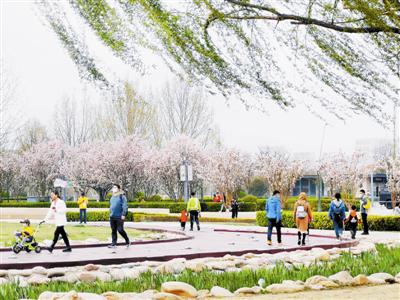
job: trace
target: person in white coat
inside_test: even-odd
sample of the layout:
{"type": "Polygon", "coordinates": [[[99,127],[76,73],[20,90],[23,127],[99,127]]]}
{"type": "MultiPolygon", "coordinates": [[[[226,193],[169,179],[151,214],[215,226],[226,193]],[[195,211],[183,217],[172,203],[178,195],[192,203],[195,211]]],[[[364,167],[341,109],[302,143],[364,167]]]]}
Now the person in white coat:
{"type": "Polygon", "coordinates": [[[53,191],[50,196],[52,201],[49,210],[44,220],[46,222],[54,222],[56,226],[56,231],[55,229],[52,245],[48,249],[51,254],[58,240],[60,235],[61,235],[65,243],[66,247],[62,252],[71,252],[71,248],[67,234],[64,228],[67,222],[66,213],[66,205],[64,201],[60,199],[58,191],[53,191]]]}

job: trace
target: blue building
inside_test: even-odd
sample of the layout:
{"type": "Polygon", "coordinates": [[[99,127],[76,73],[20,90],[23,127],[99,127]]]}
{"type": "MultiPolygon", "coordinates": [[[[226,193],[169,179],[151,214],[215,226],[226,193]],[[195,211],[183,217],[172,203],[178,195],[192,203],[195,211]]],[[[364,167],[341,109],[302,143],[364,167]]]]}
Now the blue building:
{"type": "MultiPolygon", "coordinates": [[[[318,186],[317,188],[318,176],[316,175],[306,175],[296,181],[295,186],[293,189],[292,194],[294,196],[296,196],[303,192],[307,193],[308,196],[317,196],[317,192],[318,186]]],[[[324,195],[324,185],[321,179],[321,195],[324,195]]]]}

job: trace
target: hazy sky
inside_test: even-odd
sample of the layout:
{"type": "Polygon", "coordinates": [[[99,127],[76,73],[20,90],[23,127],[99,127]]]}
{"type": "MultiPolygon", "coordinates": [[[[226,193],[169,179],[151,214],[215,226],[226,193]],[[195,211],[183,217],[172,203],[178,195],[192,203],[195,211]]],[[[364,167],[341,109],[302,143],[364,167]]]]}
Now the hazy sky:
{"type": "MultiPolygon", "coordinates": [[[[32,1],[1,0],[1,53],[2,61],[17,80],[17,94],[20,106],[26,119],[35,117],[47,124],[51,121],[55,104],[64,95],[74,95],[79,98],[84,87],[78,75],[77,69],[53,33],[41,22],[33,8],[32,1]]],[[[214,108],[216,118],[215,122],[219,127],[224,144],[252,152],[265,145],[283,147],[294,152],[312,152],[318,155],[324,126],[323,122],[311,114],[303,107],[298,107],[289,111],[283,111],[272,104],[266,106],[270,113],[266,114],[253,111],[248,111],[235,99],[229,99],[229,107],[223,97],[215,96],[209,98],[210,105],[214,108]]],[[[391,131],[383,128],[365,116],[356,116],[345,123],[334,118],[327,127],[323,148],[327,152],[342,150],[348,152],[353,151],[357,139],[379,139],[392,137],[391,131]]],[[[140,90],[145,90],[150,87],[145,84],[139,75],[115,62],[115,70],[122,79],[126,78],[138,84],[140,90]]],[[[152,83],[151,88],[157,89],[172,77],[165,69],[155,69],[151,75],[158,80],[145,80],[152,83]]]]}

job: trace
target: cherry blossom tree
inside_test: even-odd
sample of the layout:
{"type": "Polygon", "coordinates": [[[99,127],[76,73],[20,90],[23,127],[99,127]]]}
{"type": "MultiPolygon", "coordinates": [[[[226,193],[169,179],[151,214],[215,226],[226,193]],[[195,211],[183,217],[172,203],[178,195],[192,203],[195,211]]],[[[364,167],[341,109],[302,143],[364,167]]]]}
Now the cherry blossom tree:
{"type": "Polygon", "coordinates": [[[270,148],[260,149],[257,157],[256,168],[256,173],[265,180],[270,192],[274,190],[279,190],[281,195],[281,200],[284,205],[292,190],[296,182],[302,175],[304,171],[304,162],[299,160],[292,159],[291,155],[283,151],[274,150],[270,148]]]}
{"type": "Polygon", "coordinates": [[[182,196],[182,185],[180,181],[180,167],[186,159],[188,164],[192,166],[193,170],[193,180],[191,183],[192,190],[196,190],[207,178],[209,166],[209,161],[202,148],[191,138],[182,135],[172,139],[155,155],[154,160],[156,163],[155,171],[159,179],[161,188],[170,198],[177,199],[182,196]]]}
{"type": "Polygon", "coordinates": [[[58,142],[54,141],[45,142],[34,145],[28,150],[23,153],[20,160],[21,164],[20,170],[22,179],[28,192],[40,196],[45,196],[52,188],[55,179],[60,176],[60,171],[63,160],[63,151],[64,146],[58,142]]]}
{"type": "Polygon", "coordinates": [[[80,189],[86,189],[90,188],[96,191],[99,195],[100,201],[104,201],[107,193],[111,188],[113,183],[110,179],[109,175],[112,171],[113,165],[109,163],[109,159],[108,157],[110,149],[110,144],[102,142],[93,142],[91,143],[86,143],[70,149],[67,151],[66,156],[62,171],[68,179],[74,181],[74,186],[80,189]]]}
{"type": "Polygon", "coordinates": [[[9,151],[0,152],[0,192],[4,192],[10,195],[15,194],[19,194],[23,193],[23,186],[21,183],[21,177],[20,166],[21,168],[20,156],[13,152],[9,151]]]}
{"type": "Polygon", "coordinates": [[[221,149],[223,150],[215,151],[212,155],[212,160],[211,181],[220,192],[226,193],[228,200],[228,204],[231,200],[233,195],[250,181],[253,176],[252,167],[252,160],[250,155],[234,149],[221,149]]]}
{"type": "Polygon", "coordinates": [[[329,187],[331,195],[336,191],[341,192],[346,200],[354,199],[358,189],[361,188],[364,177],[368,172],[363,160],[365,154],[357,151],[349,155],[342,152],[335,153],[327,156],[320,162],[320,173],[324,182],[329,187]]]}

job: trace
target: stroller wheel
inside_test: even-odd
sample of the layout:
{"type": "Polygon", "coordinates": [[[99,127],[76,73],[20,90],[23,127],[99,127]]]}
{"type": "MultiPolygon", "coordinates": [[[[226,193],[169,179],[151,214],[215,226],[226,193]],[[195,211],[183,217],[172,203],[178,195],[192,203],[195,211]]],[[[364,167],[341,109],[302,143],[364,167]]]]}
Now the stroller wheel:
{"type": "Polygon", "coordinates": [[[19,246],[20,245],[16,244],[12,247],[13,252],[17,254],[22,250],[19,246]]]}
{"type": "Polygon", "coordinates": [[[36,246],[34,250],[36,253],[40,253],[41,251],[41,247],[40,246],[36,246]]]}
{"type": "Polygon", "coordinates": [[[25,250],[27,253],[31,252],[31,250],[28,245],[27,247],[26,245],[25,250]]]}

